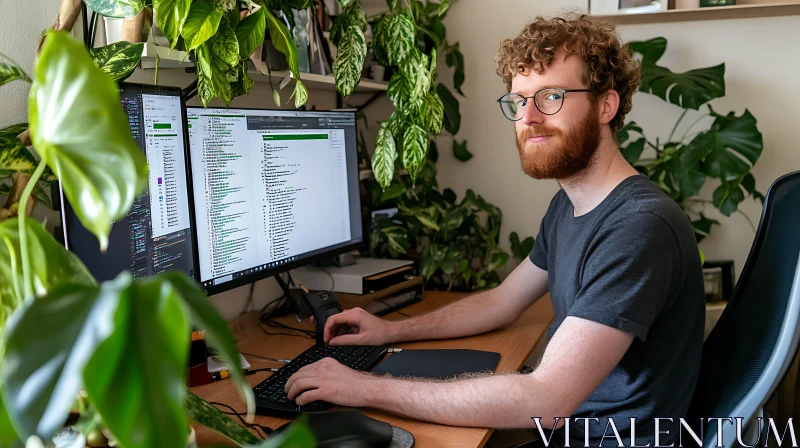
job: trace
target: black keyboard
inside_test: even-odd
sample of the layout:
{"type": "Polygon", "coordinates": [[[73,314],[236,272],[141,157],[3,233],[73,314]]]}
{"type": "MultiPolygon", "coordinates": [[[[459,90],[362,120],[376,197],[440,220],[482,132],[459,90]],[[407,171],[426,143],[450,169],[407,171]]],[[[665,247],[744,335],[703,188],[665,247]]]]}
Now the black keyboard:
{"type": "Polygon", "coordinates": [[[319,412],[330,409],[333,405],[327,402],[317,401],[301,406],[296,405],[294,401],[288,399],[285,389],[285,385],[289,378],[301,368],[327,357],[332,357],[344,365],[357,370],[366,371],[372,368],[388,350],[386,346],[337,346],[315,345],[304,352],[255,387],[256,410],[258,414],[282,417],[293,417],[300,413],[319,412]]]}

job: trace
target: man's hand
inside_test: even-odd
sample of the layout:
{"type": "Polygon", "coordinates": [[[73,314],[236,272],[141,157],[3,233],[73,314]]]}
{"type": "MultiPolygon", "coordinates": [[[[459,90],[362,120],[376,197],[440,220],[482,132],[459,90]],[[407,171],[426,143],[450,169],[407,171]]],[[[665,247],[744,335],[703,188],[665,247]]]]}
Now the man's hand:
{"type": "Polygon", "coordinates": [[[367,405],[366,399],[369,395],[370,384],[378,379],[371,375],[348,368],[332,358],[325,358],[300,369],[288,379],[285,388],[289,399],[294,400],[297,405],[304,405],[314,401],[320,400],[344,406],[355,407],[362,407],[367,405]]]}
{"type": "Polygon", "coordinates": [[[376,346],[383,345],[393,342],[397,342],[394,330],[394,323],[380,319],[360,308],[353,308],[331,316],[327,320],[324,330],[324,343],[331,345],[371,345],[376,346]]]}

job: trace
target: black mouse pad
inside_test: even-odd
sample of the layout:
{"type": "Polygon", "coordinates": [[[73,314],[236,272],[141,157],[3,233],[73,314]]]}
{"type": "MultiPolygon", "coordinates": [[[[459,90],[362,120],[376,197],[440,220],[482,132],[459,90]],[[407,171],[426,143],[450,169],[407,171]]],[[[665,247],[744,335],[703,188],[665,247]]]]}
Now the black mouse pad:
{"type": "Polygon", "coordinates": [[[500,353],[462,349],[432,349],[430,350],[403,350],[402,352],[389,354],[381,363],[371,371],[376,374],[389,374],[393,376],[409,376],[433,379],[449,379],[460,375],[469,373],[494,372],[500,360],[500,353]]]}

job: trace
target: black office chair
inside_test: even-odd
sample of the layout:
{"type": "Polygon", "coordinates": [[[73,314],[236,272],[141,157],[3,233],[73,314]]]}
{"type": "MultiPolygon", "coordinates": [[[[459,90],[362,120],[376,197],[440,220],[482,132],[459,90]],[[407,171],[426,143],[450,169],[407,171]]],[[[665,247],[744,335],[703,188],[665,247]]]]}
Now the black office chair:
{"type": "MultiPolygon", "coordinates": [[[[750,428],[749,437],[741,440],[750,446],[758,435],[758,417],[766,417],[763,407],[787,371],[797,350],[799,336],[798,321],[800,314],[800,213],[800,171],[783,176],[775,181],[768,191],[755,239],[733,295],[718,322],[704,343],[700,376],[690,407],[688,424],[704,418],[703,447],[717,447],[717,423],[708,424],[708,418],[743,417],[742,428],[750,428]]],[[[722,445],[727,448],[737,446],[735,421],[722,426],[722,445]]],[[[764,446],[767,424],[765,418],[759,446],[764,446]]],[[[684,444],[692,439],[684,432],[684,444]]]]}

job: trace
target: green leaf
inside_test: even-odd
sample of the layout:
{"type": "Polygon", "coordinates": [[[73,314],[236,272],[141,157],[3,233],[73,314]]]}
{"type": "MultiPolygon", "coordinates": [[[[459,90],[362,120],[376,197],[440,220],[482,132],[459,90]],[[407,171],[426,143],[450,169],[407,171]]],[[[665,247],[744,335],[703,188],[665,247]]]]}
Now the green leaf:
{"type": "Polygon", "coordinates": [[[446,249],[443,260],[442,260],[440,265],[443,272],[448,275],[455,273],[459,265],[461,259],[460,257],[461,255],[457,247],[451,246],[446,249]]]}
{"type": "Polygon", "coordinates": [[[642,64],[655,64],[662,56],[666,50],[667,42],[664,37],[658,37],[645,41],[634,41],[627,43],[632,51],[641,55],[642,55],[642,64]]]}
{"type": "Polygon", "coordinates": [[[637,162],[640,158],[644,148],[646,142],[645,138],[641,138],[637,140],[630,143],[624,147],[621,147],[620,150],[623,156],[628,163],[633,164],[637,162]]]}
{"type": "Polygon", "coordinates": [[[422,103],[421,112],[420,110],[423,128],[430,133],[436,135],[440,134],[442,129],[443,117],[444,111],[442,101],[437,93],[433,92],[429,92],[425,97],[422,103]]]}
{"type": "Polygon", "coordinates": [[[706,174],[724,181],[731,181],[748,173],[760,156],[763,149],[763,138],[757,127],[756,120],[746,108],[745,111],[740,117],[736,117],[732,114],[725,116],[713,114],[717,117],[709,130],[695,137],[688,145],[697,151],[707,150],[708,154],[704,162],[706,174]]]}
{"type": "MultiPolygon", "coordinates": [[[[25,220],[29,255],[34,262],[31,266],[35,294],[42,295],[60,282],[69,280],[74,283],[93,285],[94,281],[85,266],[75,254],[66,250],[63,245],[59,244],[53,237],[38,221],[29,218],[25,220]]],[[[2,282],[0,289],[0,297],[15,297],[15,303],[23,302],[22,288],[21,254],[18,227],[18,217],[0,222],[0,278],[2,282]],[[20,293],[15,292],[15,285],[20,285],[19,289],[20,293]]]]}
{"type": "Polygon", "coordinates": [[[463,223],[466,217],[466,213],[464,209],[459,207],[451,207],[442,219],[441,230],[443,232],[453,231],[459,228],[463,223]]]}
{"type": "Polygon", "coordinates": [[[223,435],[240,446],[244,446],[248,444],[257,444],[261,441],[245,427],[237,423],[214,406],[199,397],[189,390],[186,396],[186,409],[189,420],[211,429],[218,433],[223,435]]]}
{"type": "Polygon", "coordinates": [[[270,34],[274,48],[285,56],[296,83],[292,96],[295,98],[295,107],[299,108],[307,101],[308,97],[307,89],[302,83],[299,71],[299,59],[296,47],[290,31],[283,22],[277,19],[268,8],[264,8],[265,13],[270,34]]]}
{"type": "Polygon", "coordinates": [[[499,251],[501,252],[496,252],[492,255],[490,264],[487,268],[488,272],[493,272],[503,266],[507,263],[509,259],[509,255],[503,251],[499,251]]]}
{"type": "Polygon", "coordinates": [[[259,8],[258,10],[244,18],[236,27],[235,34],[238,41],[239,51],[239,57],[244,60],[248,59],[263,43],[265,35],[266,25],[266,16],[263,8],[259,8]]]}
{"type": "Polygon", "coordinates": [[[15,135],[7,134],[2,134],[0,137],[0,171],[22,172],[27,173],[33,173],[38,163],[31,152],[22,143],[15,135]]]}
{"type": "Polygon", "coordinates": [[[402,137],[406,128],[408,124],[404,119],[402,113],[398,110],[394,110],[389,119],[386,123],[387,128],[391,134],[395,139],[402,137]]]}
{"type": "Polygon", "coordinates": [[[443,104],[444,113],[443,116],[443,124],[445,129],[452,135],[456,135],[460,129],[461,119],[459,103],[447,87],[440,83],[439,83],[436,88],[438,96],[439,96],[443,104]]]}
{"type": "Polygon", "coordinates": [[[461,87],[465,80],[465,66],[463,54],[460,51],[460,43],[458,42],[455,44],[447,47],[445,51],[445,60],[448,67],[454,68],[454,87],[460,95],[465,96],[461,89],[461,87]]]}
{"type": "Polygon", "coordinates": [[[711,229],[713,225],[719,225],[720,223],[715,220],[707,218],[704,214],[700,213],[700,219],[691,222],[696,238],[696,240],[698,243],[710,234],[711,229]]]}
{"type": "Polygon", "coordinates": [[[380,229],[380,233],[386,238],[386,243],[389,251],[393,258],[403,255],[405,255],[410,246],[408,238],[408,229],[395,225],[387,226],[380,229]]]}
{"type": "Polygon", "coordinates": [[[414,28],[414,24],[411,18],[405,14],[394,14],[379,21],[376,27],[375,34],[375,42],[376,52],[385,55],[390,66],[400,65],[411,53],[414,48],[415,37],[414,28]]]}
{"type": "Polygon", "coordinates": [[[714,190],[712,198],[713,205],[723,214],[726,216],[730,216],[737,210],[738,206],[744,199],[744,194],[739,182],[735,181],[731,182],[723,182],[719,187],[714,190]]]}
{"type": "Polygon", "coordinates": [[[422,225],[435,231],[441,231],[433,211],[426,209],[412,209],[413,216],[419,220],[422,225]]]}
{"type": "Polygon", "coordinates": [[[400,182],[394,182],[381,192],[379,199],[377,203],[387,202],[402,196],[406,192],[406,188],[404,184],[400,182]]]}
{"type": "Polygon", "coordinates": [[[405,131],[403,139],[403,165],[407,170],[413,182],[418,176],[425,162],[429,141],[427,132],[423,129],[416,125],[410,124],[405,131]]]}
{"type": "Polygon", "coordinates": [[[269,437],[265,440],[251,448],[305,448],[317,446],[316,439],[313,433],[306,422],[306,417],[302,416],[292,422],[288,428],[280,433],[269,437]]]}
{"type": "Polygon", "coordinates": [[[145,156],[131,135],[128,119],[120,106],[120,99],[116,83],[95,66],[85,47],[64,32],[52,32],[47,38],[37,61],[36,75],[29,96],[29,115],[32,141],[38,152],[59,178],[65,194],[83,225],[98,237],[102,251],[106,249],[112,222],[126,215],[136,197],[144,191],[148,177],[145,156]]]}
{"type": "Polygon", "coordinates": [[[643,136],[643,129],[633,121],[627,123],[621,128],[617,131],[616,135],[617,141],[620,146],[627,142],[630,137],[630,133],[635,132],[643,136]]]}
{"type": "MultiPolygon", "coordinates": [[[[213,97],[218,96],[228,107],[233,97],[233,89],[230,82],[232,77],[235,83],[239,78],[240,71],[238,42],[234,32],[227,21],[221,21],[218,32],[196,51],[198,79],[198,92],[202,103],[205,107],[213,97]]],[[[244,90],[248,81],[244,79],[239,89],[244,90]]]]}
{"type": "Polygon", "coordinates": [[[407,87],[407,80],[403,73],[398,70],[393,73],[389,83],[387,93],[396,110],[404,114],[410,114],[416,106],[412,101],[410,97],[410,88],[407,87]]]}
{"type": "Polygon", "coordinates": [[[346,8],[350,2],[352,0],[338,0],[342,8],[346,8]]]}
{"type": "Polygon", "coordinates": [[[466,162],[474,156],[467,150],[467,139],[460,143],[454,138],[453,141],[453,154],[456,159],[462,162],[466,162]]]}
{"type": "Polygon", "coordinates": [[[0,130],[0,137],[16,137],[23,132],[28,129],[28,123],[20,123],[13,125],[9,126],[0,130]]]}
{"type": "Polygon", "coordinates": [[[21,80],[29,83],[32,81],[22,68],[12,63],[8,63],[0,62],[0,86],[15,80],[21,80]]]}
{"type": "Polygon", "coordinates": [[[435,258],[433,254],[433,245],[431,245],[422,252],[420,259],[420,272],[427,281],[430,277],[434,275],[439,268],[439,262],[435,258]]]}
{"type": "MultiPolygon", "coordinates": [[[[130,273],[124,273],[115,280],[98,286],[91,286],[62,282],[48,291],[47,295],[27,302],[7,321],[5,357],[0,370],[0,385],[6,405],[14,411],[10,416],[23,439],[34,434],[48,441],[63,425],[81,387],[84,368],[99,346],[116,332],[115,314],[126,289],[131,285],[130,273]]],[[[135,353],[120,353],[116,356],[135,356],[135,353]]],[[[118,384],[119,390],[124,391],[124,384],[118,384]]],[[[147,352],[158,347],[145,347],[147,352]]],[[[132,422],[135,416],[129,415],[132,422]]]]}
{"type": "Polygon", "coordinates": [[[343,36],[347,29],[352,26],[356,26],[361,29],[362,32],[366,32],[368,28],[368,20],[365,12],[358,3],[354,2],[338,16],[334,20],[331,31],[330,37],[331,41],[335,46],[339,47],[343,36]]]}
{"type": "Polygon", "coordinates": [[[387,0],[387,5],[390,11],[393,11],[397,9],[398,3],[399,0],[387,0]]]}
{"type": "Polygon", "coordinates": [[[178,41],[183,26],[188,16],[192,0],[153,0],[153,6],[155,13],[155,18],[159,27],[167,38],[170,43],[170,49],[174,48],[178,41]]]}
{"type": "MultiPolygon", "coordinates": [[[[113,282],[101,284],[101,290],[109,285],[118,301],[112,322],[100,321],[102,325],[113,329],[112,333],[96,347],[83,372],[83,381],[90,402],[102,417],[103,422],[122,446],[130,448],[141,448],[157,446],[185,446],[189,431],[185,407],[185,379],[187,366],[190,329],[177,289],[161,276],[151,277],[132,283],[130,273],[125,272],[113,282]]],[[[86,322],[83,326],[91,328],[93,322],[86,322]]]]}
{"type": "Polygon", "coordinates": [[[407,90],[406,94],[412,103],[417,104],[423,101],[431,86],[431,80],[428,57],[415,48],[408,57],[401,63],[401,71],[406,81],[405,87],[407,90]]]}
{"type": "Polygon", "coordinates": [[[122,18],[132,17],[138,14],[144,6],[144,0],[84,0],[84,3],[92,10],[99,14],[107,17],[122,18]]]}
{"type": "Polygon", "coordinates": [[[144,43],[138,43],[132,44],[125,41],[120,41],[104,47],[95,48],[90,51],[93,60],[98,67],[116,81],[124,80],[133,73],[141,58],[144,47],[144,43]]]}
{"type": "Polygon", "coordinates": [[[181,33],[188,52],[199,47],[217,33],[225,11],[215,8],[211,0],[193,0],[189,12],[183,25],[181,33]]]}
{"type": "Polygon", "coordinates": [[[234,97],[248,94],[254,85],[253,79],[248,75],[247,71],[248,67],[247,60],[243,60],[239,69],[237,73],[238,78],[236,82],[232,84],[232,94],[234,97]]]}
{"type": "Polygon", "coordinates": [[[360,80],[366,54],[367,50],[367,44],[363,33],[359,27],[355,26],[350,26],[345,33],[339,46],[336,60],[333,67],[337,90],[342,96],[347,97],[354,91],[360,80]]]}
{"type": "Polygon", "coordinates": [[[228,69],[232,68],[236,68],[240,65],[239,48],[237,37],[234,30],[227,21],[222,21],[216,34],[208,41],[211,46],[211,51],[214,58],[218,60],[219,65],[226,65],[228,69]]]}
{"type": "Polygon", "coordinates": [[[470,267],[469,260],[462,258],[458,263],[458,272],[462,274],[468,272],[470,267]]]}
{"type": "Polygon", "coordinates": [[[450,5],[449,4],[449,0],[441,0],[441,4],[440,4],[438,16],[441,18],[444,16],[450,5]]]}
{"type": "MultiPolygon", "coordinates": [[[[0,397],[0,446],[14,448],[18,448],[23,446],[21,441],[19,440],[15,430],[10,420],[1,396],[0,397]]],[[[2,321],[0,321],[0,326],[2,326],[2,321]]]]}
{"type": "Polygon", "coordinates": [[[378,133],[375,151],[372,158],[372,168],[376,179],[384,189],[390,185],[394,172],[394,163],[397,158],[397,152],[394,139],[390,132],[386,122],[384,122],[381,127],[378,133]]]}
{"type": "Polygon", "coordinates": [[[705,103],[725,95],[725,83],[724,78],[725,68],[724,64],[711,67],[692,70],[684,73],[674,73],[667,68],[652,64],[642,64],[641,71],[642,84],[639,91],[650,93],[683,108],[696,110],[705,103]]]}
{"type": "MultiPolygon", "coordinates": [[[[232,366],[239,365],[239,352],[231,334],[227,323],[217,312],[199,285],[195,282],[181,273],[175,272],[167,272],[156,277],[166,281],[179,292],[178,297],[182,301],[185,308],[189,312],[193,324],[197,327],[204,329],[207,342],[219,354],[226,365],[232,366]]],[[[244,377],[243,372],[239,369],[231,369],[230,373],[234,381],[240,389],[241,393],[247,404],[248,413],[252,413],[255,409],[255,402],[252,391],[244,377]]]]}
{"type": "Polygon", "coordinates": [[[34,186],[32,193],[36,200],[41,203],[48,208],[52,209],[52,202],[49,196],[42,187],[38,181],[34,186]]]}

